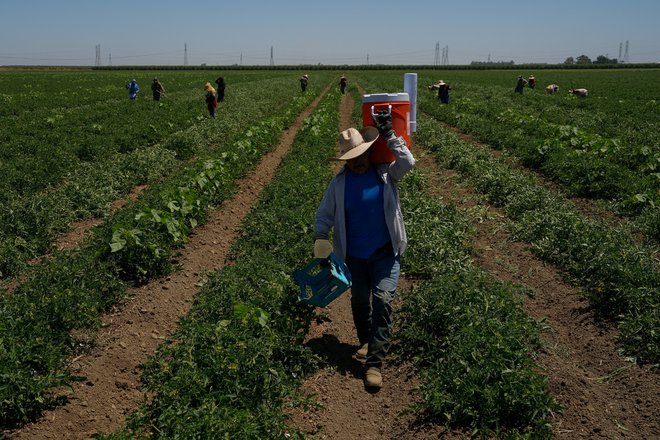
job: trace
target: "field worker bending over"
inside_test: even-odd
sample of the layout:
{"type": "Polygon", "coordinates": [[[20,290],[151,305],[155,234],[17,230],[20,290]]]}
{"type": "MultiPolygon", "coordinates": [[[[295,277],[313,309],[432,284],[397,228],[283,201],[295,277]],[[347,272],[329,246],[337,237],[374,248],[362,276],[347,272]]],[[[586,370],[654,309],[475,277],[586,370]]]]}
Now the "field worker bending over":
{"type": "Polygon", "coordinates": [[[569,93],[579,97],[584,98],[588,96],[588,90],[583,88],[579,88],[577,89],[571,89],[570,88],[569,93]]]}
{"type": "Polygon", "coordinates": [[[155,101],[159,101],[162,95],[164,95],[165,91],[163,86],[159,81],[157,78],[154,78],[151,85],[152,95],[153,93],[153,98],[155,101]]]}
{"type": "Polygon", "coordinates": [[[534,75],[530,75],[528,78],[528,86],[530,89],[534,89],[536,85],[536,79],[534,75]]]}
{"type": "Polygon", "coordinates": [[[514,92],[515,90],[515,93],[523,94],[523,91],[524,87],[527,83],[527,82],[523,77],[521,74],[517,79],[517,83],[514,92]]]}
{"type": "Polygon", "coordinates": [[[131,100],[136,100],[140,89],[135,79],[133,79],[130,83],[125,86],[128,90],[128,95],[131,100]]]}
{"type": "Polygon", "coordinates": [[[451,89],[449,85],[442,80],[439,80],[441,81],[437,84],[438,88],[438,98],[441,102],[445,104],[449,104],[449,90],[451,89]]]}
{"type": "Polygon", "coordinates": [[[551,85],[546,86],[546,92],[549,94],[553,94],[557,93],[559,89],[558,85],[554,84],[549,84],[551,85]]]}
{"type": "Polygon", "coordinates": [[[395,297],[400,271],[400,258],[408,244],[400,204],[397,184],[405,174],[414,167],[415,161],[403,138],[396,135],[392,127],[392,116],[384,112],[378,114],[376,121],[377,128],[367,127],[359,131],[352,127],[339,134],[339,160],[345,161],[345,165],[330,182],[316,213],[315,230],[314,257],[324,259],[333,251],[338,258],[345,262],[352,277],[351,308],[360,346],[356,353],[356,358],[365,360],[365,388],[382,388],[381,368],[390,344],[392,321],[392,301],[395,297]],[[369,149],[380,135],[387,139],[387,146],[393,153],[395,160],[388,164],[371,164],[369,149]],[[329,240],[329,232],[333,229],[333,245],[329,240]]]}
{"type": "Polygon", "coordinates": [[[205,85],[205,98],[210,117],[215,118],[217,103],[216,91],[208,81],[205,85]]]}
{"type": "Polygon", "coordinates": [[[309,75],[305,74],[300,78],[300,83],[302,93],[303,92],[305,92],[308,84],[308,76],[309,75]]]}

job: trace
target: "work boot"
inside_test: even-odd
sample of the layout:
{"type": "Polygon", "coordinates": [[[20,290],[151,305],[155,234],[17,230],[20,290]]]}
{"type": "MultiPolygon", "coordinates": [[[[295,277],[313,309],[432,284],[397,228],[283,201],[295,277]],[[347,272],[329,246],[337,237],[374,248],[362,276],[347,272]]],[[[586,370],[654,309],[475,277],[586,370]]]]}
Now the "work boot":
{"type": "Polygon", "coordinates": [[[364,380],[365,387],[374,388],[382,388],[382,376],[379,368],[371,367],[367,369],[365,377],[365,382],[364,380]]]}
{"type": "Polygon", "coordinates": [[[356,350],[355,357],[360,360],[365,360],[367,356],[368,352],[368,343],[364,343],[357,351],[356,350]]]}

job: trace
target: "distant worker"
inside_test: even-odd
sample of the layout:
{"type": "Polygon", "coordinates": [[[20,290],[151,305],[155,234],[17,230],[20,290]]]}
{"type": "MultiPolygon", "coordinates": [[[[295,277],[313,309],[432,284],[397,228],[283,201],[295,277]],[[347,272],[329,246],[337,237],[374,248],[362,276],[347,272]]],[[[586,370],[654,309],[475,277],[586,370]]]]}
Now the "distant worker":
{"type": "Polygon", "coordinates": [[[205,85],[205,98],[210,117],[215,118],[217,103],[216,91],[208,81],[205,85]]]}
{"type": "Polygon", "coordinates": [[[128,89],[128,95],[131,100],[136,100],[140,89],[135,79],[133,79],[130,83],[126,85],[126,89],[128,89]]]}
{"type": "Polygon", "coordinates": [[[588,95],[588,90],[583,88],[580,88],[576,89],[571,89],[570,88],[569,93],[579,97],[582,98],[586,98],[588,95]]]}
{"type": "Polygon", "coordinates": [[[438,97],[441,102],[445,104],[449,104],[449,90],[451,89],[449,85],[442,80],[439,80],[441,81],[437,84],[438,88],[438,97]]]}
{"type": "Polygon", "coordinates": [[[439,89],[439,83],[443,81],[441,80],[437,80],[439,81],[429,86],[428,85],[428,89],[431,91],[434,91],[439,89]]]}
{"type": "Polygon", "coordinates": [[[536,79],[533,74],[528,77],[528,86],[530,89],[534,89],[536,85],[536,79]]]}
{"type": "Polygon", "coordinates": [[[514,92],[515,90],[515,93],[523,94],[523,91],[524,87],[527,83],[527,82],[523,77],[522,75],[519,75],[517,79],[517,83],[514,92]]]}
{"type": "Polygon", "coordinates": [[[164,95],[165,91],[163,86],[157,78],[154,78],[151,85],[152,95],[153,93],[153,99],[156,101],[160,101],[161,96],[164,95]]]}
{"type": "Polygon", "coordinates": [[[549,94],[553,94],[557,93],[559,89],[558,85],[554,84],[549,84],[551,85],[546,86],[546,92],[549,94]]]}
{"type": "Polygon", "coordinates": [[[308,85],[308,76],[309,75],[305,74],[300,78],[300,84],[302,92],[305,92],[308,85]]]}
{"type": "Polygon", "coordinates": [[[223,102],[225,97],[225,89],[226,85],[223,77],[220,77],[215,80],[215,82],[217,86],[217,101],[219,102],[223,102]]]}
{"type": "Polygon", "coordinates": [[[347,81],[346,77],[342,75],[339,82],[340,90],[342,94],[345,94],[346,87],[347,85],[347,81]]]}

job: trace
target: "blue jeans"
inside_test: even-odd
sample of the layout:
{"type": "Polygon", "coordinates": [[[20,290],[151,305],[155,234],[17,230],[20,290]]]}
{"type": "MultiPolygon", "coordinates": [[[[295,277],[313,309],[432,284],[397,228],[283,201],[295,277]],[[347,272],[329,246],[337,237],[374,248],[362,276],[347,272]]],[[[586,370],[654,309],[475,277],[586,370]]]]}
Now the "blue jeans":
{"type": "Polygon", "coordinates": [[[394,255],[391,245],[378,250],[367,259],[347,257],[346,263],[352,277],[351,298],[351,303],[354,323],[357,331],[357,335],[361,345],[368,343],[368,352],[366,362],[366,367],[375,367],[380,368],[389,348],[392,324],[392,308],[391,303],[395,296],[397,286],[400,273],[400,257],[394,255]]]}

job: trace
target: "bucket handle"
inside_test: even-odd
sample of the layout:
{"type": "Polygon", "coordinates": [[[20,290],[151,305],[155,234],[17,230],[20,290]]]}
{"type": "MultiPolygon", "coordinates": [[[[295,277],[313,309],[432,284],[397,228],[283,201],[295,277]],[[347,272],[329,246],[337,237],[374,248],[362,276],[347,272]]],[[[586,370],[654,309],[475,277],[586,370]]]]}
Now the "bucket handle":
{"type": "MultiPolygon", "coordinates": [[[[371,108],[371,113],[374,123],[376,122],[376,116],[377,116],[375,112],[375,105],[372,105],[371,108]]],[[[392,111],[392,106],[390,103],[388,106],[388,111],[387,116],[391,115],[392,111]]]]}

